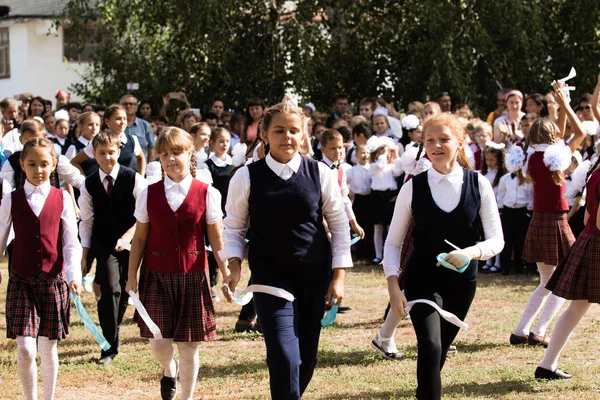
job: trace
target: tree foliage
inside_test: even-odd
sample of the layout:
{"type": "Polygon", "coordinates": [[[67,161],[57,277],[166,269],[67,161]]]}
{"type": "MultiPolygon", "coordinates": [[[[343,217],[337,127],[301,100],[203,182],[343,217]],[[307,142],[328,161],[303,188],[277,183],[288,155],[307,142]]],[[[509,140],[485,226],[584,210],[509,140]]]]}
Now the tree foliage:
{"type": "Polygon", "coordinates": [[[77,94],[97,103],[108,103],[120,97],[128,82],[139,82],[138,97],[160,102],[162,93],[183,90],[194,105],[207,105],[214,97],[222,98],[227,105],[241,109],[248,97],[258,96],[270,103],[279,100],[286,91],[292,89],[304,100],[313,102],[321,108],[329,107],[333,94],[346,92],[354,102],[365,96],[394,95],[404,107],[411,100],[426,101],[442,90],[450,92],[455,103],[466,102],[479,112],[495,108],[495,92],[501,87],[518,88],[525,92],[547,92],[552,80],[566,75],[573,64],[577,70],[577,95],[593,89],[600,64],[600,8],[595,0],[510,0],[498,1],[476,0],[300,0],[293,2],[281,0],[206,0],[199,2],[174,0],[70,0],[60,21],[82,33],[91,22],[97,25],[101,39],[81,83],[72,88],[77,94]]]}

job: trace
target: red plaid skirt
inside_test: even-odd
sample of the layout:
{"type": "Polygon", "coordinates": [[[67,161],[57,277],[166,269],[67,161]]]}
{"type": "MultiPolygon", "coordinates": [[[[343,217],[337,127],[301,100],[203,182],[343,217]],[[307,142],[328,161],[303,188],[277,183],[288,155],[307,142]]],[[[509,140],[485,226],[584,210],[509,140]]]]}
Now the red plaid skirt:
{"type": "Polygon", "coordinates": [[[7,337],[14,339],[18,336],[36,337],[40,336],[47,337],[51,340],[61,340],[66,338],[70,321],[70,306],[69,289],[62,274],[53,277],[44,272],[38,272],[28,278],[24,278],[15,272],[11,271],[8,284],[6,306],[7,337]]]}
{"type": "MultiPolygon", "coordinates": [[[[139,298],[154,323],[160,328],[163,338],[170,338],[177,342],[191,342],[213,340],[216,336],[216,330],[215,313],[209,285],[205,271],[185,273],[157,273],[142,267],[139,286],[139,298]]],[[[153,338],[152,333],[136,312],[134,317],[138,324],[141,336],[147,338],[153,338]]]]}
{"type": "Polygon", "coordinates": [[[542,262],[548,265],[557,265],[561,261],[575,241],[573,234],[567,220],[567,212],[534,212],[526,235],[522,258],[528,262],[542,262]]]}
{"type": "Polygon", "coordinates": [[[546,288],[552,291],[555,295],[570,300],[587,300],[593,303],[600,303],[600,231],[590,234],[584,231],[578,237],[575,243],[557,267],[547,284],[546,288]]]}

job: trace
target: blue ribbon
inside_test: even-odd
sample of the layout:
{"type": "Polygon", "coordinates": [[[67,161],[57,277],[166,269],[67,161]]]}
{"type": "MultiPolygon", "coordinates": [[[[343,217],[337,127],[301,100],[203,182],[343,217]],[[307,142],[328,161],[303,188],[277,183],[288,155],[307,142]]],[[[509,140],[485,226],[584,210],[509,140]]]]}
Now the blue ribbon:
{"type": "Polygon", "coordinates": [[[95,324],[85,309],[83,305],[79,296],[75,293],[71,291],[72,298],[78,313],[85,327],[87,328],[103,350],[106,351],[112,348],[105,338],[100,330],[95,324]]]}
{"type": "Polygon", "coordinates": [[[330,310],[327,313],[322,319],[321,321],[321,325],[322,327],[326,327],[334,323],[336,319],[336,316],[338,312],[338,306],[332,306],[330,310]]]}

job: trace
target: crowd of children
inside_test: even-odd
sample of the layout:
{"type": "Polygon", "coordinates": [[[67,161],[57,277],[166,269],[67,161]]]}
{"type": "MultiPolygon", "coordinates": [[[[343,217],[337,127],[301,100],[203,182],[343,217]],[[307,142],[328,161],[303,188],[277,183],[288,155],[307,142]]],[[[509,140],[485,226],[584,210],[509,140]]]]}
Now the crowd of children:
{"type": "MultiPolygon", "coordinates": [[[[199,369],[198,342],[215,339],[215,303],[222,296],[230,302],[239,281],[247,242],[251,284],[290,292],[295,302],[266,293],[254,293],[254,299],[242,309],[235,331],[258,331],[264,335],[273,399],[300,399],[314,372],[323,313],[334,305],[343,311],[345,271],[360,260],[383,266],[391,303],[383,326],[372,344],[387,359],[401,359],[393,337],[397,325],[407,314],[407,301],[428,299],[464,320],[474,297],[477,271],[540,275],[540,279],[509,342],[549,347],[534,376],[550,380],[572,376],[556,367],[561,350],[591,302],[599,302],[597,277],[599,172],[594,138],[600,131],[600,79],[593,95],[585,95],[574,109],[570,105],[564,82],[555,82],[553,92],[545,95],[509,90],[498,92],[498,108],[484,121],[473,117],[467,105],[458,105],[452,114],[449,94],[438,95],[439,102],[411,102],[405,114],[397,113],[391,99],[362,98],[357,116],[345,95],[336,96],[330,117],[309,103],[300,109],[290,97],[269,108],[258,98],[249,99],[244,115],[228,112],[218,98],[205,110],[192,108],[182,93],[168,93],[159,116],[153,115],[153,106],[130,95],[107,107],[71,102],[68,92],[57,91],[56,110],[41,97],[2,100],[0,247],[8,253],[7,336],[17,340],[17,365],[26,399],[37,399],[36,351],[40,351],[44,399],[53,399],[58,369],[57,343],[69,333],[70,292],[83,293],[82,279],[95,264],[94,290],[101,330],[111,348],[100,353],[98,364],[110,364],[119,353],[121,324],[133,290],[163,335],[159,339],[136,311],[141,336],[148,339],[154,357],[164,370],[159,386],[162,399],[174,399],[179,385],[184,399],[192,399],[199,369]],[[163,114],[171,98],[186,104],[172,125],[163,114]],[[558,321],[551,340],[545,330],[566,299],[573,301],[558,321]],[[219,270],[224,284],[222,294],[216,291],[219,270]],[[451,252],[448,241],[459,247],[451,252]]],[[[440,371],[459,328],[447,322],[428,304],[413,304],[409,311],[418,341],[417,399],[440,399],[442,389],[440,371]]]]}

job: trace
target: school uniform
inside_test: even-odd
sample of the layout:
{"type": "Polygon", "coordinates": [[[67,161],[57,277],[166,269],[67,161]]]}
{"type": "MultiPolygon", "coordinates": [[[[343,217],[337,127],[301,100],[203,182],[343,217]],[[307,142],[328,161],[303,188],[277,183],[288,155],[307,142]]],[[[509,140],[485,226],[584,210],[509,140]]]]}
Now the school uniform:
{"type": "Polygon", "coordinates": [[[349,188],[347,184],[347,176],[344,169],[343,164],[347,165],[349,168],[349,165],[341,162],[334,162],[327,157],[328,156],[323,155],[321,162],[325,164],[331,171],[333,180],[337,180],[339,187],[340,185],[341,193],[343,198],[344,206],[348,221],[357,220],[353,210],[353,206],[351,201],[349,197],[349,188]]]}
{"type": "Polygon", "coordinates": [[[501,263],[501,269],[503,274],[508,274],[513,266],[516,272],[522,272],[524,267],[524,262],[522,258],[523,246],[531,218],[530,214],[533,208],[533,186],[529,183],[525,183],[519,186],[519,181],[515,173],[507,173],[499,179],[497,199],[498,205],[502,212],[501,217],[505,245],[500,257],[501,263]],[[511,264],[511,257],[513,260],[511,264]]]}
{"type": "Polygon", "coordinates": [[[400,176],[402,172],[399,163],[389,164],[386,155],[380,155],[376,161],[370,164],[370,170],[372,177],[371,191],[372,215],[373,224],[389,225],[392,218],[395,203],[391,200],[398,194],[398,186],[395,177],[400,176]]]}
{"type": "MultiPolygon", "coordinates": [[[[417,175],[404,185],[398,197],[392,223],[386,243],[383,263],[386,277],[400,275],[401,250],[412,216],[414,223],[412,234],[414,245],[404,276],[405,284],[405,293],[407,300],[426,299],[436,302],[439,306],[463,320],[466,316],[476,291],[477,260],[472,260],[465,272],[461,273],[445,268],[436,266],[436,256],[443,252],[449,252],[453,249],[443,241],[447,239],[459,247],[464,248],[475,245],[481,250],[481,259],[488,259],[501,251],[503,244],[500,220],[491,185],[474,171],[463,169],[457,164],[449,174],[444,175],[431,168],[425,173],[417,175]],[[483,230],[484,238],[480,235],[483,230]]],[[[410,312],[418,343],[417,372],[417,399],[441,399],[441,385],[440,372],[444,365],[448,348],[458,333],[459,328],[441,319],[435,310],[428,305],[416,304],[410,312]]]]}
{"type": "MultiPolygon", "coordinates": [[[[141,192],[136,201],[135,217],[140,223],[149,223],[149,231],[141,269],[139,285],[139,296],[149,315],[160,329],[163,336],[177,342],[194,342],[214,339],[216,334],[214,306],[212,300],[206,272],[206,256],[204,242],[207,226],[219,222],[222,218],[220,194],[217,190],[199,181],[188,174],[181,182],[175,183],[167,176],[162,180],[149,186],[141,192]]],[[[154,338],[152,333],[136,312],[141,337],[154,338]]]]}
{"type": "Polygon", "coordinates": [[[98,315],[103,334],[111,346],[110,350],[102,351],[101,358],[118,355],[119,347],[119,328],[126,310],[129,296],[125,291],[125,287],[128,274],[129,251],[116,252],[117,242],[136,222],[134,215],[136,197],[147,185],[142,177],[133,170],[117,164],[108,175],[100,169],[85,180],[79,199],[81,222],[79,228],[82,246],[89,249],[97,261],[95,283],[100,285],[101,296],[98,302],[98,315]]]}
{"type": "Polygon", "coordinates": [[[566,190],[566,186],[564,180],[560,185],[556,185],[552,179],[552,172],[543,163],[544,152],[548,145],[538,145],[535,152],[530,156],[527,165],[527,171],[534,183],[534,189],[533,216],[526,235],[523,253],[523,258],[529,262],[542,262],[548,265],[557,265],[571,247],[575,240],[568,223],[567,214],[569,207],[564,195],[566,190]]]}
{"type": "MultiPolygon", "coordinates": [[[[65,156],[67,159],[72,160],[77,154],[85,149],[91,142],[81,135],[77,140],[75,140],[68,150],[65,156]]],[[[88,158],[80,164],[85,176],[88,177],[90,176],[99,170],[98,162],[93,158],[88,158]]]]}
{"type": "Polygon", "coordinates": [[[373,240],[373,224],[370,217],[372,211],[371,204],[371,183],[372,179],[370,171],[369,164],[362,165],[358,164],[351,168],[347,175],[347,183],[348,187],[354,194],[354,200],[351,204],[358,223],[365,232],[365,238],[355,245],[356,250],[355,252],[356,256],[362,259],[371,259],[374,257],[373,240]]]}
{"type": "Polygon", "coordinates": [[[0,208],[0,252],[4,251],[5,244],[12,224],[15,234],[12,256],[13,260],[8,283],[6,306],[7,337],[27,336],[32,337],[44,336],[51,340],[60,340],[67,337],[70,314],[70,303],[68,283],[75,281],[81,282],[80,262],[81,258],[81,246],[78,239],[75,214],[71,199],[67,193],[52,187],[48,182],[37,187],[27,181],[22,187],[4,196],[0,208]]]}
{"type": "MultiPolygon", "coordinates": [[[[120,136],[120,155],[118,159],[118,163],[123,166],[130,167],[134,164],[134,158],[143,152],[141,147],[137,136],[133,136],[127,132],[123,132],[120,136]]],[[[88,157],[89,158],[94,159],[93,148],[92,144],[90,142],[83,150],[88,157]]]]}
{"type": "Polygon", "coordinates": [[[348,223],[339,187],[327,165],[298,155],[286,164],[277,163],[269,153],[266,157],[238,170],[232,179],[227,206],[227,216],[224,222],[224,248],[220,254],[222,259],[243,258],[246,233],[250,227],[250,245],[248,257],[253,283],[274,286],[289,291],[296,299],[292,302],[268,294],[254,293],[254,300],[267,349],[267,363],[269,368],[271,397],[275,399],[300,399],[312,376],[316,364],[321,320],[325,308],[324,299],[329,283],[332,268],[346,268],[351,266],[348,223]],[[330,245],[322,223],[324,216],[332,237],[330,245]]]}
{"type": "MultiPolygon", "coordinates": [[[[21,169],[19,161],[21,152],[20,151],[11,155],[8,160],[9,162],[4,163],[0,172],[0,178],[5,179],[13,188],[20,188],[26,180],[25,175],[21,169]]],[[[85,178],[85,176],[81,174],[80,170],[73,166],[65,156],[60,155],[58,158],[57,166],[55,171],[59,179],[54,179],[56,185],[60,179],[70,184],[75,188],[80,188],[85,178]]]]}
{"type": "Polygon", "coordinates": [[[597,219],[598,203],[600,199],[600,170],[596,170],[591,176],[586,185],[587,191],[587,200],[586,207],[589,217],[584,230],[559,264],[545,287],[550,290],[557,296],[570,300],[586,300],[593,303],[600,303],[600,257],[600,232],[597,228],[597,219]]]}
{"type": "Polygon", "coordinates": [[[474,161],[474,165],[475,170],[480,171],[483,165],[484,153],[483,149],[476,143],[472,143],[469,145],[473,154],[474,161]]]}
{"type": "MultiPolygon", "coordinates": [[[[584,230],[585,226],[584,222],[585,212],[585,191],[581,190],[583,191],[574,197],[566,199],[571,210],[574,205],[576,201],[583,203],[569,220],[569,225],[575,238],[577,238],[582,231],[584,230]]],[[[573,184],[572,178],[570,175],[565,177],[566,191],[567,193],[571,193],[573,184]]],[[[593,163],[590,165],[594,165],[593,163]]]]}
{"type": "Polygon", "coordinates": [[[54,144],[55,149],[56,153],[65,156],[69,147],[74,143],[67,137],[63,138],[57,137],[59,136],[54,136],[51,140],[54,144]]]}

